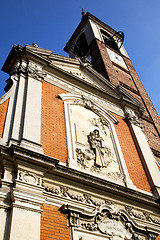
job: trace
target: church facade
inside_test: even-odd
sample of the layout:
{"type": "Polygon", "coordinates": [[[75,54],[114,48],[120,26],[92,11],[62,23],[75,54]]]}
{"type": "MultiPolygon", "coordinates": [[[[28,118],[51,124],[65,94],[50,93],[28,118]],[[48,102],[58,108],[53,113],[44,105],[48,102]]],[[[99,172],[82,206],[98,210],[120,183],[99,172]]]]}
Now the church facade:
{"type": "Polygon", "coordinates": [[[70,57],[59,56],[48,50],[40,48],[35,44],[23,46],[19,45],[14,45],[3,66],[2,70],[9,74],[6,87],[6,94],[0,98],[0,171],[1,175],[0,184],[0,239],[7,240],[47,240],[52,239],[63,240],[153,240],[160,239],[160,123],[160,119],[149,98],[123,46],[124,33],[116,31],[89,13],[83,13],[81,21],[63,50],[69,53],[70,57]]]}

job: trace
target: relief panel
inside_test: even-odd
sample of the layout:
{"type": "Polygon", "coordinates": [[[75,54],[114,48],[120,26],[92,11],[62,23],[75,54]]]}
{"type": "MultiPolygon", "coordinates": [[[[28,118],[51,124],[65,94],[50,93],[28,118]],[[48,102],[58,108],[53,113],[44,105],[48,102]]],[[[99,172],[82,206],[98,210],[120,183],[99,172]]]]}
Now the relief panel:
{"type": "Polygon", "coordinates": [[[89,173],[103,177],[115,180],[122,182],[123,180],[115,150],[113,143],[113,140],[111,136],[111,128],[109,123],[92,111],[82,106],[76,105],[71,105],[70,108],[71,117],[73,129],[73,140],[75,144],[76,159],[77,163],[77,168],[89,173]]]}
{"type": "Polygon", "coordinates": [[[80,213],[81,214],[79,214],[72,212],[69,213],[69,224],[72,229],[73,237],[74,240],[88,240],[86,239],[95,240],[107,239],[110,240],[137,240],[156,239],[157,234],[153,234],[152,232],[145,231],[147,230],[141,226],[141,228],[139,228],[129,219],[125,213],[120,211],[119,209],[114,206],[111,205],[108,209],[103,209],[97,212],[94,216],[86,216],[80,213]]]}

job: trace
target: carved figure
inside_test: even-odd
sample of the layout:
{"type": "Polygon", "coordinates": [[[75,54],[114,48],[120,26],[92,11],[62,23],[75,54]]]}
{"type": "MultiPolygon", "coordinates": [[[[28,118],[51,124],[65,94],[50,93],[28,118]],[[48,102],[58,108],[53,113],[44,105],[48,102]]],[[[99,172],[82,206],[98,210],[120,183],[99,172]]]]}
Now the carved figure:
{"type": "Polygon", "coordinates": [[[77,162],[83,166],[84,168],[87,167],[85,162],[86,158],[85,154],[84,154],[80,148],[76,148],[77,162]]]}
{"type": "Polygon", "coordinates": [[[102,142],[103,140],[101,136],[100,138],[99,130],[96,129],[88,135],[88,142],[90,143],[91,147],[95,153],[95,165],[99,167],[105,167],[106,163],[105,165],[104,156],[104,152],[102,151],[103,145],[102,147],[102,142]]]}

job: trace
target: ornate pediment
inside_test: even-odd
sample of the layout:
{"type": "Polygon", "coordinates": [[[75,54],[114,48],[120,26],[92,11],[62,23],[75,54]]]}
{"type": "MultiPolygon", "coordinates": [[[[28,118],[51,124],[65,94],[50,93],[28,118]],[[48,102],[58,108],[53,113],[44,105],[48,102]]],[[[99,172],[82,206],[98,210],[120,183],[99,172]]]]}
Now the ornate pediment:
{"type": "Polygon", "coordinates": [[[137,240],[156,239],[157,234],[151,232],[147,230],[147,228],[137,225],[130,219],[125,211],[122,211],[117,207],[113,205],[107,206],[104,205],[91,216],[87,216],[82,213],[70,211],[68,207],[63,206],[63,210],[68,211],[69,215],[68,213],[70,227],[74,229],[73,234],[73,239],[84,240],[90,239],[91,240],[99,240],[103,239],[114,240],[137,240]]]}

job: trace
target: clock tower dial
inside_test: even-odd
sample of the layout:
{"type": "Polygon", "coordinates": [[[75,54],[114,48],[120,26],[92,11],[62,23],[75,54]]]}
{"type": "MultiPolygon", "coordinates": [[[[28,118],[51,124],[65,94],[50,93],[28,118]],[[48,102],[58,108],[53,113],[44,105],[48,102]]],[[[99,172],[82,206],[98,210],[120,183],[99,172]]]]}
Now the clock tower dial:
{"type": "Polygon", "coordinates": [[[119,65],[127,70],[128,70],[128,69],[122,57],[123,56],[121,56],[113,51],[107,48],[108,53],[110,57],[111,61],[119,65]]]}

